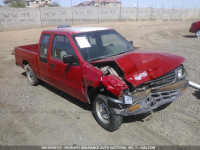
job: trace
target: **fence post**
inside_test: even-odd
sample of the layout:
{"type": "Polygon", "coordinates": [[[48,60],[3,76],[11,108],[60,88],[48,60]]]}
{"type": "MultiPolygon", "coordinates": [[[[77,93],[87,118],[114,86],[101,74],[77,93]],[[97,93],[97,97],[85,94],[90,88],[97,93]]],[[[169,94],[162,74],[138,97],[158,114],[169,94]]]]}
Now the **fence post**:
{"type": "Polygon", "coordinates": [[[162,4],[162,12],[161,19],[163,22],[164,10],[164,4],[162,4]]]}
{"type": "Polygon", "coordinates": [[[137,10],[136,17],[136,21],[138,21],[138,6],[139,8],[138,4],[138,0],[137,3],[137,10]]]}
{"type": "Polygon", "coordinates": [[[188,6],[186,11],[185,18],[185,22],[187,20],[188,8],[188,6]]]}
{"type": "Polygon", "coordinates": [[[120,23],[121,21],[121,9],[122,11],[121,6],[121,0],[120,1],[120,6],[119,19],[120,23]]]}
{"type": "MultiPolygon", "coordinates": [[[[3,27],[1,21],[2,18],[0,18],[0,24],[1,30],[0,31],[3,32],[3,27]]],[[[2,13],[3,11],[5,8],[6,7],[2,8],[1,7],[2,13]]]]}
{"type": "Polygon", "coordinates": [[[72,26],[74,22],[73,19],[73,11],[72,0],[71,1],[71,22],[72,26]]]}
{"type": "Polygon", "coordinates": [[[42,29],[42,18],[41,13],[40,2],[39,4],[39,8],[40,20],[40,26],[42,29]]]}
{"type": "Polygon", "coordinates": [[[196,8],[194,8],[193,11],[193,22],[194,22],[196,18],[195,17],[195,12],[196,8]]]}
{"type": "Polygon", "coordinates": [[[2,24],[0,19],[0,22],[1,32],[3,32],[3,29],[2,24]]]}
{"type": "Polygon", "coordinates": [[[153,9],[153,4],[152,2],[151,13],[150,11],[150,16],[149,20],[152,21],[153,10],[154,8],[153,9]]]}
{"type": "Polygon", "coordinates": [[[200,18],[200,7],[199,9],[199,13],[198,18],[200,18]]]}
{"type": "Polygon", "coordinates": [[[171,22],[172,18],[174,11],[174,7],[172,7],[170,18],[169,20],[170,20],[171,22]]]}
{"type": "Polygon", "coordinates": [[[181,22],[182,18],[181,19],[182,13],[182,7],[180,8],[179,17],[179,22],[181,22]]]}
{"type": "Polygon", "coordinates": [[[42,29],[42,20],[41,11],[40,4],[40,0],[39,3],[39,8],[40,20],[40,26],[42,29]]]}
{"type": "Polygon", "coordinates": [[[99,4],[99,0],[98,1],[98,23],[100,23],[100,11],[99,4]]]}

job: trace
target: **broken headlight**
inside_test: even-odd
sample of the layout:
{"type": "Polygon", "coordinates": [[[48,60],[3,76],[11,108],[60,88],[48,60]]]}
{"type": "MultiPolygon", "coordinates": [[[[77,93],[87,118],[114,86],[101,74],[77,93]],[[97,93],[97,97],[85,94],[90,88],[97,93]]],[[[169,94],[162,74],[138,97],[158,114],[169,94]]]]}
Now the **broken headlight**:
{"type": "Polygon", "coordinates": [[[133,102],[133,100],[131,96],[125,95],[124,96],[124,103],[127,104],[132,104],[133,102]]]}
{"type": "Polygon", "coordinates": [[[177,74],[178,79],[180,79],[185,78],[187,74],[186,73],[185,69],[182,67],[178,69],[177,74]]]}

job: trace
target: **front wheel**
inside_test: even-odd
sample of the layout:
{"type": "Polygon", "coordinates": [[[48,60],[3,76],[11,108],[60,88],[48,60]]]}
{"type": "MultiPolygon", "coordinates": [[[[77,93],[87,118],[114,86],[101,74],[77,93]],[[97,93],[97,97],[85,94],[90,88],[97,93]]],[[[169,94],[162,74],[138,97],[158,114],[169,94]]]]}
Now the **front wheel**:
{"type": "Polygon", "coordinates": [[[27,76],[30,84],[34,86],[38,84],[38,80],[35,75],[32,69],[28,63],[24,68],[26,72],[26,76],[27,76]]]}
{"type": "Polygon", "coordinates": [[[93,110],[94,116],[96,120],[99,124],[102,127],[106,130],[112,132],[118,129],[120,126],[123,120],[123,117],[115,114],[114,110],[108,106],[107,102],[106,97],[102,95],[98,95],[94,101],[93,104],[93,110]]]}
{"type": "Polygon", "coordinates": [[[196,33],[195,33],[198,38],[200,38],[200,28],[197,32],[196,30],[196,33]]]}

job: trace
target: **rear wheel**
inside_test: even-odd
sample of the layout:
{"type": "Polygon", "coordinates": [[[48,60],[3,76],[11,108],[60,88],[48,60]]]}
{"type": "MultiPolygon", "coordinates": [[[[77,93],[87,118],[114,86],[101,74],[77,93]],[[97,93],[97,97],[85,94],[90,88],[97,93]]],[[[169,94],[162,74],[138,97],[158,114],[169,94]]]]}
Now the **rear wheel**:
{"type": "Polygon", "coordinates": [[[28,79],[30,84],[34,86],[38,84],[38,80],[35,75],[32,69],[28,63],[24,68],[26,72],[26,75],[28,79]]]}
{"type": "Polygon", "coordinates": [[[102,127],[108,131],[112,132],[113,131],[117,130],[120,126],[123,120],[123,117],[115,114],[114,110],[108,106],[107,102],[106,97],[102,95],[98,95],[93,103],[93,106],[94,116],[96,120],[99,124],[102,127]]]}
{"type": "Polygon", "coordinates": [[[197,32],[196,30],[196,33],[195,33],[198,38],[200,38],[200,28],[197,32]]]}

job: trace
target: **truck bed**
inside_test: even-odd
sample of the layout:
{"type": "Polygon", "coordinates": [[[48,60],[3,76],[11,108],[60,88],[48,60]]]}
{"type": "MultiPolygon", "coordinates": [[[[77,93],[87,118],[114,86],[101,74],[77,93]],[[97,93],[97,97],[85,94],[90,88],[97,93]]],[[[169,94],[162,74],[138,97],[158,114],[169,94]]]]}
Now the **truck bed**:
{"type": "Polygon", "coordinates": [[[35,52],[38,52],[39,44],[33,44],[29,45],[20,46],[18,47],[24,50],[35,52]]]}
{"type": "Polygon", "coordinates": [[[31,66],[33,70],[37,77],[38,75],[38,61],[37,63],[39,48],[39,44],[30,44],[32,45],[27,45],[15,47],[15,54],[16,64],[23,68],[25,67],[23,66],[27,64],[27,63],[31,66]]]}

